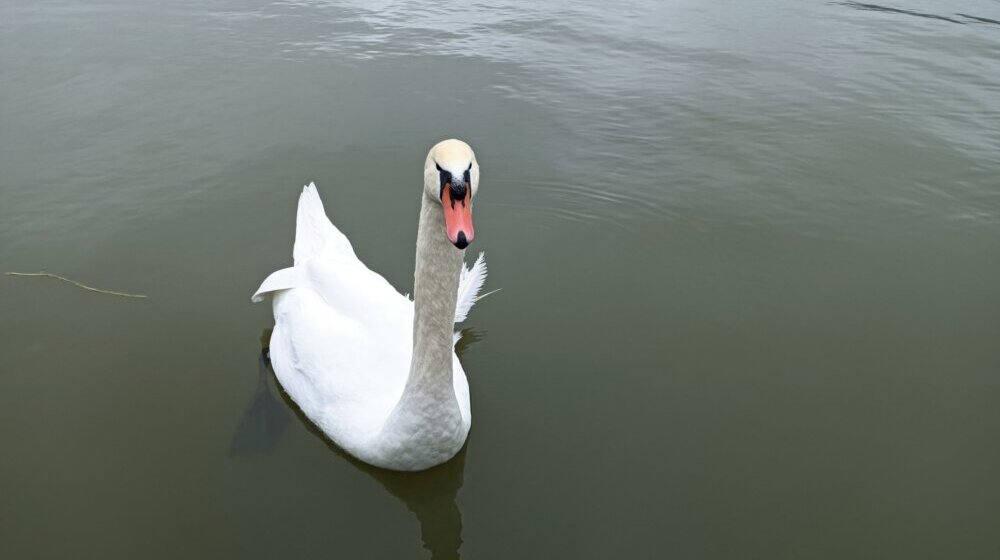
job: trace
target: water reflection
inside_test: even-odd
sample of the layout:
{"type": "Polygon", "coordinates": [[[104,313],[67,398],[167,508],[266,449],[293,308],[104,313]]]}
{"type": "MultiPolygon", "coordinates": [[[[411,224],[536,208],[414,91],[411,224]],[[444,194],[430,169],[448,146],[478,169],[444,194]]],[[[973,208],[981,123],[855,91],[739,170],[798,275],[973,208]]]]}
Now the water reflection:
{"type": "Polygon", "coordinates": [[[231,441],[229,457],[257,454],[267,454],[276,446],[288,423],[290,417],[287,406],[278,396],[278,391],[266,352],[262,350],[258,358],[258,385],[252,400],[244,413],[231,441]]]}
{"type": "MultiPolygon", "coordinates": [[[[369,474],[393,495],[402,501],[415,515],[420,524],[423,547],[431,552],[431,558],[437,560],[459,559],[462,541],[462,516],[456,500],[458,491],[462,487],[467,443],[453,459],[444,464],[422,472],[410,473],[391,471],[376,468],[351,458],[327,440],[328,445],[361,470],[369,474]]],[[[312,431],[320,437],[324,437],[315,427],[302,417],[312,431]]]]}
{"type": "MultiPolygon", "coordinates": [[[[403,502],[415,515],[420,524],[423,547],[430,551],[432,560],[448,560],[459,558],[462,541],[462,516],[456,500],[458,491],[462,486],[467,443],[453,459],[442,465],[417,473],[396,472],[373,467],[350,456],[330,441],[302,412],[278,385],[268,358],[267,349],[263,348],[258,361],[258,387],[233,436],[230,451],[231,456],[267,453],[274,449],[287,425],[291,409],[308,430],[323,441],[331,450],[376,480],[391,494],[403,502]]],[[[484,336],[481,332],[466,328],[455,351],[460,355],[484,336]]],[[[261,336],[262,346],[270,337],[270,329],[261,336]]]]}
{"type": "Polygon", "coordinates": [[[485,337],[485,332],[472,328],[461,329],[460,333],[461,337],[455,346],[455,353],[460,359],[466,351],[485,337]]]}

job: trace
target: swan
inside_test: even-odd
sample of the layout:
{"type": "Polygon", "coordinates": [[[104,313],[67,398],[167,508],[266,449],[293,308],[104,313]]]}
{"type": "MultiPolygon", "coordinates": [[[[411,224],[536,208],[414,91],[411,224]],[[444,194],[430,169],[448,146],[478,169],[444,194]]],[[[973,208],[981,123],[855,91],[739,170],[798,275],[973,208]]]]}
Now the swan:
{"type": "Polygon", "coordinates": [[[420,471],[448,461],[462,448],[472,425],[468,381],[453,347],[459,338],[453,325],[464,320],[478,296],[486,275],[486,263],[481,253],[471,268],[464,265],[465,248],[473,241],[472,203],[479,186],[479,167],[473,150],[463,141],[452,139],[437,143],[426,156],[417,239],[413,299],[403,295],[357,258],[347,237],[329,221],[314,183],[305,186],[299,198],[292,266],[269,274],[251,299],[257,303],[271,296],[275,323],[270,342],[270,360],[279,383],[307,417],[339,447],[363,462],[395,471],[420,471]]]}

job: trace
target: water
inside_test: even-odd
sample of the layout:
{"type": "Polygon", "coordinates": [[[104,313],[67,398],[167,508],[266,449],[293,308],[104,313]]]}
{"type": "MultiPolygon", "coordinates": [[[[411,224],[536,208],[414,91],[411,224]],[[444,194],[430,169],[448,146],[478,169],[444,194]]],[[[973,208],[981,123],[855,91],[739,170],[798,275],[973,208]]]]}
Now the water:
{"type": "Polygon", "coordinates": [[[0,539],[5,557],[482,558],[996,558],[1000,552],[1000,405],[1000,3],[980,0],[947,7],[937,1],[901,0],[883,6],[851,2],[506,2],[480,3],[307,1],[111,2],[7,2],[0,9],[0,261],[4,271],[50,270],[98,287],[150,295],[142,301],[95,294],[48,278],[0,278],[0,442],[0,539]],[[488,289],[503,289],[474,308],[464,355],[476,421],[461,458],[423,476],[390,474],[357,467],[325,442],[276,389],[259,356],[271,309],[248,301],[264,275],[290,262],[297,191],[315,179],[332,216],[366,262],[404,292],[410,292],[421,166],[429,145],[449,135],[469,140],[483,165],[474,249],[488,252],[488,289]]]}

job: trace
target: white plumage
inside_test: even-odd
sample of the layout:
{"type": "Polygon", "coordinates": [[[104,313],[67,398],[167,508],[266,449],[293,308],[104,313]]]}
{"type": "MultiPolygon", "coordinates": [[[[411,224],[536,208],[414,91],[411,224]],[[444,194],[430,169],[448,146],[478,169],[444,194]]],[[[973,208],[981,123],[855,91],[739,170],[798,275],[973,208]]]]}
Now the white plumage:
{"type": "MultiPolygon", "coordinates": [[[[425,168],[425,186],[418,238],[416,290],[412,302],[357,258],[348,239],[328,219],[314,183],[306,186],[299,197],[293,267],[276,271],[266,278],[252,299],[257,302],[272,294],[275,324],[270,343],[271,358],[278,381],[306,415],[337,444],[356,457],[373,465],[400,470],[421,470],[447,460],[463,446],[471,424],[468,383],[452,345],[459,339],[453,332],[453,324],[464,320],[477,298],[486,277],[486,263],[481,253],[470,269],[461,264],[464,253],[446,240],[440,202],[433,200],[432,178],[425,168]]],[[[476,162],[470,148],[457,141],[444,141],[432,150],[424,167],[445,165],[470,167],[476,162]]],[[[473,179],[478,184],[478,164],[473,179]]]]}

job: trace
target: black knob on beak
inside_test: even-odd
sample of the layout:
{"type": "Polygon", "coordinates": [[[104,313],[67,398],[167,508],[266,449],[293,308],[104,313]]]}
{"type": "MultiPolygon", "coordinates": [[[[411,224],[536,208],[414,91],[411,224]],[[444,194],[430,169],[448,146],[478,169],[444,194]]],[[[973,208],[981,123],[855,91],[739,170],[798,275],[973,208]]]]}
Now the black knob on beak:
{"type": "Polygon", "coordinates": [[[453,180],[450,184],[450,192],[452,200],[452,204],[458,202],[464,205],[466,204],[466,197],[468,193],[468,188],[466,184],[459,180],[453,180]]]}

